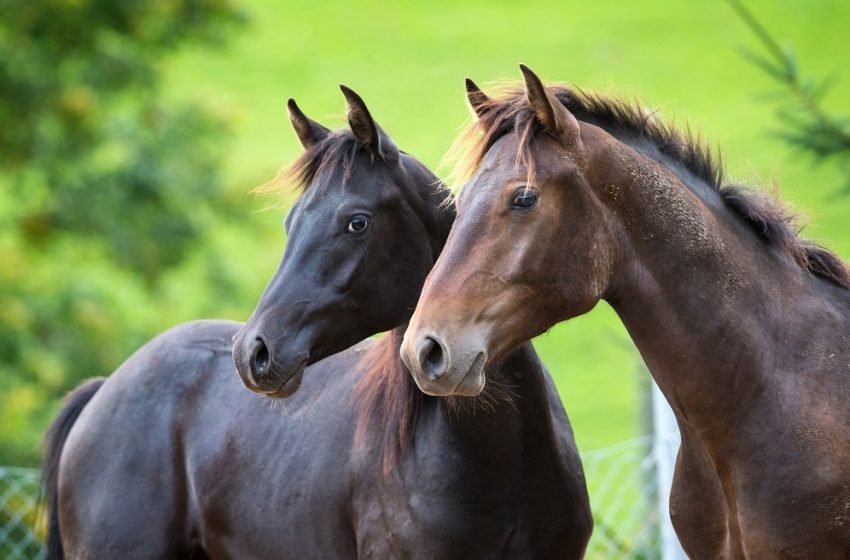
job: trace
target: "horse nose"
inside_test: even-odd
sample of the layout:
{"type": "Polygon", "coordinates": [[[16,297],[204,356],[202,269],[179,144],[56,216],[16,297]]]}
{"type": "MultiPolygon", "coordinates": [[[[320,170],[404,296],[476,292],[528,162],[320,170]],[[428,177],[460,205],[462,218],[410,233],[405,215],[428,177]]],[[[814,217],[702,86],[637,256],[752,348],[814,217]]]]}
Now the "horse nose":
{"type": "Polygon", "coordinates": [[[259,380],[267,376],[270,370],[271,360],[269,350],[262,338],[258,337],[254,340],[254,344],[249,362],[252,376],[256,379],[259,380]]]}
{"type": "Polygon", "coordinates": [[[417,353],[420,369],[426,376],[429,381],[435,381],[439,379],[446,373],[448,364],[447,355],[444,345],[435,336],[426,336],[419,342],[417,353]]]}

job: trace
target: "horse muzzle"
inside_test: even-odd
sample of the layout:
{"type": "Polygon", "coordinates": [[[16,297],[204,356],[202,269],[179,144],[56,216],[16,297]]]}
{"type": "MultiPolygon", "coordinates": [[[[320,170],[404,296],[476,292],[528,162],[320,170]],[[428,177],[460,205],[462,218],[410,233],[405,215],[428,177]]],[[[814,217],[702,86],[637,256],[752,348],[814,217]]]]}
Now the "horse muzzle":
{"type": "Polygon", "coordinates": [[[481,393],[486,381],[484,368],[487,363],[487,351],[473,340],[455,339],[450,346],[447,339],[432,331],[416,336],[405,335],[401,350],[401,357],[411,372],[417,385],[424,393],[434,396],[475,396],[481,393]]]}
{"type": "Polygon", "coordinates": [[[233,355],[236,368],[245,387],[254,392],[277,398],[285,398],[295,393],[301,385],[305,369],[309,360],[309,352],[284,361],[277,357],[273,349],[262,336],[256,335],[252,337],[240,331],[234,338],[233,355]]]}

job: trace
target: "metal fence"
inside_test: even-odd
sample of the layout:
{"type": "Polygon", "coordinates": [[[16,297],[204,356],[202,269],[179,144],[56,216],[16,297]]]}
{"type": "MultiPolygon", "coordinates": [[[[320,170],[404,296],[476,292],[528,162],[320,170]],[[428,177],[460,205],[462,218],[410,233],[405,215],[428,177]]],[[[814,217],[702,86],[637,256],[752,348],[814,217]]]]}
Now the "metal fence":
{"type": "Polygon", "coordinates": [[[586,558],[594,560],[620,559],[629,560],[641,560],[666,559],[664,536],[668,518],[666,503],[668,488],[659,491],[659,461],[670,455],[678,446],[678,441],[671,438],[660,439],[648,436],[623,442],[604,448],[582,453],[582,460],[587,480],[594,520],[594,531],[587,550],[586,558]]]}
{"type": "Polygon", "coordinates": [[[30,559],[42,559],[47,557],[42,537],[44,525],[40,517],[41,511],[36,507],[38,495],[39,471],[35,469],[30,469],[0,466],[0,559],[7,560],[30,559]]]}
{"type": "MultiPolygon", "coordinates": [[[[582,457],[594,513],[595,529],[585,557],[592,560],[623,559],[645,560],[661,559],[664,548],[662,540],[663,526],[659,512],[658,469],[658,445],[674,445],[658,438],[645,437],[627,441],[608,447],[583,453],[582,457]]],[[[42,539],[44,528],[43,511],[37,511],[38,481],[39,472],[35,469],[0,467],[0,559],[7,560],[29,559],[42,559],[46,556],[42,539]]]]}

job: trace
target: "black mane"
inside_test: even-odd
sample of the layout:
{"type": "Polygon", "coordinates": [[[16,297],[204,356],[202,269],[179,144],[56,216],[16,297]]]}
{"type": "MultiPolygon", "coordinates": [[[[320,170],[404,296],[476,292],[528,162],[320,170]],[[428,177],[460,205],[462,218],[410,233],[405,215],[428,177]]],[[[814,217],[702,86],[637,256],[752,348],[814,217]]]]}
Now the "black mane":
{"type": "Polygon", "coordinates": [[[331,133],[319,142],[306,149],[297,159],[283,169],[273,181],[258,188],[257,192],[277,194],[284,187],[294,186],[300,193],[305,192],[323,172],[330,170],[331,176],[341,170],[343,183],[349,179],[358,161],[363,158],[375,159],[382,157],[373,155],[359,142],[351,131],[347,129],[341,129],[331,133]]]}

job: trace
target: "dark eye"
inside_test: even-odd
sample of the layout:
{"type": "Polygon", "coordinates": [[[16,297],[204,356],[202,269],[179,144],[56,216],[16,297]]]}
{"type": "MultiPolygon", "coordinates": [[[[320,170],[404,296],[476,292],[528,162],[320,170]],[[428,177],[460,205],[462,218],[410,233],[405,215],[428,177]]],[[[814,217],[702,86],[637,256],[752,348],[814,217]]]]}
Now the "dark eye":
{"type": "Polygon", "coordinates": [[[347,231],[349,234],[358,235],[362,234],[367,228],[369,224],[369,218],[364,215],[360,214],[354,216],[351,218],[347,227],[347,231]]]}
{"type": "Polygon", "coordinates": [[[530,208],[537,202],[538,198],[537,192],[525,187],[521,187],[515,191],[511,204],[513,207],[520,208],[530,208]]]}

